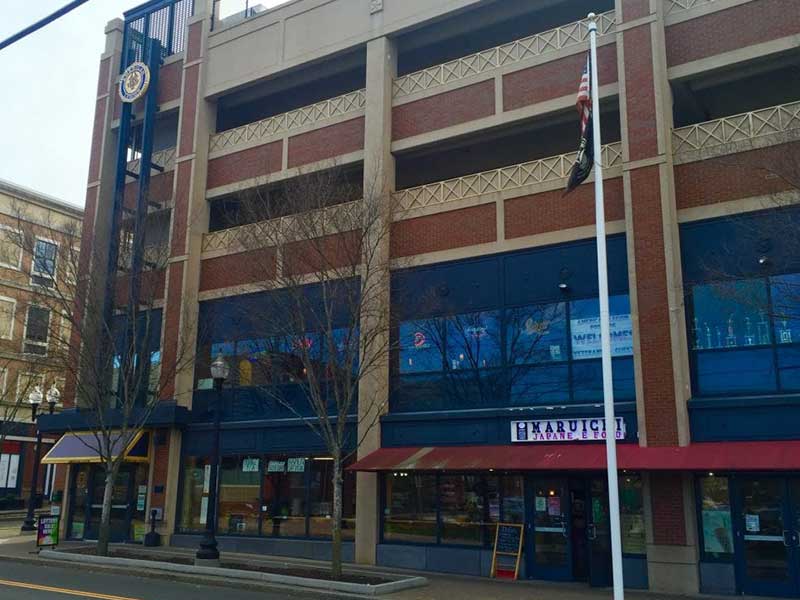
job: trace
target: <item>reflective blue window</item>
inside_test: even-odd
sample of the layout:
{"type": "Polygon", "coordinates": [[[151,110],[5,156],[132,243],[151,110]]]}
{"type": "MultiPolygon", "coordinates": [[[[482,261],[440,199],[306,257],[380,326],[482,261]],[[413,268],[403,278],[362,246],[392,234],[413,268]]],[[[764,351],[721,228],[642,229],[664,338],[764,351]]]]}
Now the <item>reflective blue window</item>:
{"type": "Polygon", "coordinates": [[[507,315],[507,323],[506,344],[509,364],[535,364],[566,361],[568,357],[567,348],[567,330],[566,307],[565,303],[557,303],[510,309],[507,315]]]}
{"type": "Polygon", "coordinates": [[[511,405],[516,406],[529,406],[568,403],[570,399],[569,367],[565,364],[532,367],[519,367],[511,370],[511,405]]]}
{"type": "MultiPolygon", "coordinates": [[[[602,402],[604,397],[603,392],[602,363],[598,360],[587,361],[582,360],[573,364],[573,378],[574,392],[573,399],[576,403],[597,402],[602,402]]],[[[632,358],[614,358],[612,362],[613,372],[613,389],[615,401],[635,401],[634,367],[632,358]]]]}
{"type": "Polygon", "coordinates": [[[490,311],[457,315],[446,318],[446,355],[448,368],[452,370],[469,369],[483,369],[501,365],[500,315],[498,311],[490,311]]]}
{"type": "Polygon", "coordinates": [[[443,370],[444,325],[440,319],[426,319],[401,323],[399,328],[400,344],[400,363],[399,367],[400,373],[417,373],[443,370]]]}
{"type": "Polygon", "coordinates": [[[705,396],[791,392],[800,390],[800,295],[800,274],[787,274],[776,276],[704,283],[691,288],[691,307],[689,341],[693,356],[693,386],[695,394],[705,396]]]}

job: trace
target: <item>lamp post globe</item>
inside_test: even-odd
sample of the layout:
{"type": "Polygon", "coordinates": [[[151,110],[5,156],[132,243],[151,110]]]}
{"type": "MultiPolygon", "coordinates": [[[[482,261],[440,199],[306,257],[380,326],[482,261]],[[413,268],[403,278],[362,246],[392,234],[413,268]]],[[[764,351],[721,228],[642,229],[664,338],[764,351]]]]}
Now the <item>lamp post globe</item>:
{"type": "Polygon", "coordinates": [[[49,413],[52,414],[57,406],[60,404],[61,393],[56,386],[54,382],[51,387],[47,392],[46,397],[48,403],[49,413]]]}

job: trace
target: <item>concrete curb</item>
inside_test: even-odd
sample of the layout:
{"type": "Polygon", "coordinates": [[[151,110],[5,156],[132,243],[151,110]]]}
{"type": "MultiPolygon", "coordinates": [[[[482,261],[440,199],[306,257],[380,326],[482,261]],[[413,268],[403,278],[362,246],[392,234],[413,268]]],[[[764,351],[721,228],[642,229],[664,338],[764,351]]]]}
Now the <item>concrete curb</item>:
{"type": "Polygon", "coordinates": [[[134,559],[93,556],[49,550],[42,550],[39,556],[43,559],[47,559],[62,562],[112,566],[206,576],[221,577],[227,579],[251,581],[316,590],[331,591],[368,596],[379,596],[409,589],[425,586],[428,582],[426,578],[415,576],[399,578],[395,575],[383,575],[397,580],[377,585],[351,583],[313,579],[284,575],[214,567],[203,567],[134,559]]]}

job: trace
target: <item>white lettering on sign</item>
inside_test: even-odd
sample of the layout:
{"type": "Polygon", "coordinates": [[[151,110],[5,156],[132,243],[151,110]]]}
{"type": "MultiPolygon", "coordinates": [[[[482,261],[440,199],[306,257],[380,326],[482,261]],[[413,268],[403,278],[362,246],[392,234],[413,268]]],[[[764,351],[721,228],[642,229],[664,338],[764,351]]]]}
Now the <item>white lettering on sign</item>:
{"type": "MultiPolygon", "coordinates": [[[[574,360],[600,358],[602,354],[601,349],[600,320],[598,316],[593,318],[572,319],[570,323],[572,342],[572,356],[574,360]]],[[[629,314],[622,315],[610,315],[611,352],[613,357],[630,356],[633,352],[633,341],[631,319],[629,314]]]]}
{"type": "MultiPolygon", "coordinates": [[[[605,418],[599,417],[597,418],[583,418],[515,421],[511,421],[511,442],[563,442],[586,441],[597,441],[606,439],[605,418]]],[[[623,417],[616,417],[616,440],[623,440],[626,435],[625,423],[623,417]]]]}

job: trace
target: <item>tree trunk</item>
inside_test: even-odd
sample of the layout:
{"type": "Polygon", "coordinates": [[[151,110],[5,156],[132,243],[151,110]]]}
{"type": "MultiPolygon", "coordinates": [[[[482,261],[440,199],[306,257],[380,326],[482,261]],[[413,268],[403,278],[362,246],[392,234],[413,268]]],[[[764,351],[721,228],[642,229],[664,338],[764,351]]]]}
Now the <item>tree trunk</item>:
{"type": "Polygon", "coordinates": [[[113,467],[106,470],[104,493],[96,554],[99,556],[107,556],[110,537],[110,529],[111,505],[114,485],[117,468],[113,467]]]}
{"type": "Polygon", "coordinates": [[[333,580],[340,580],[342,575],[342,491],[343,484],[342,471],[342,463],[340,454],[336,453],[334,457],[333,472],[333,513],[332,536],[332,547],[331,576],[333,580]]]}

